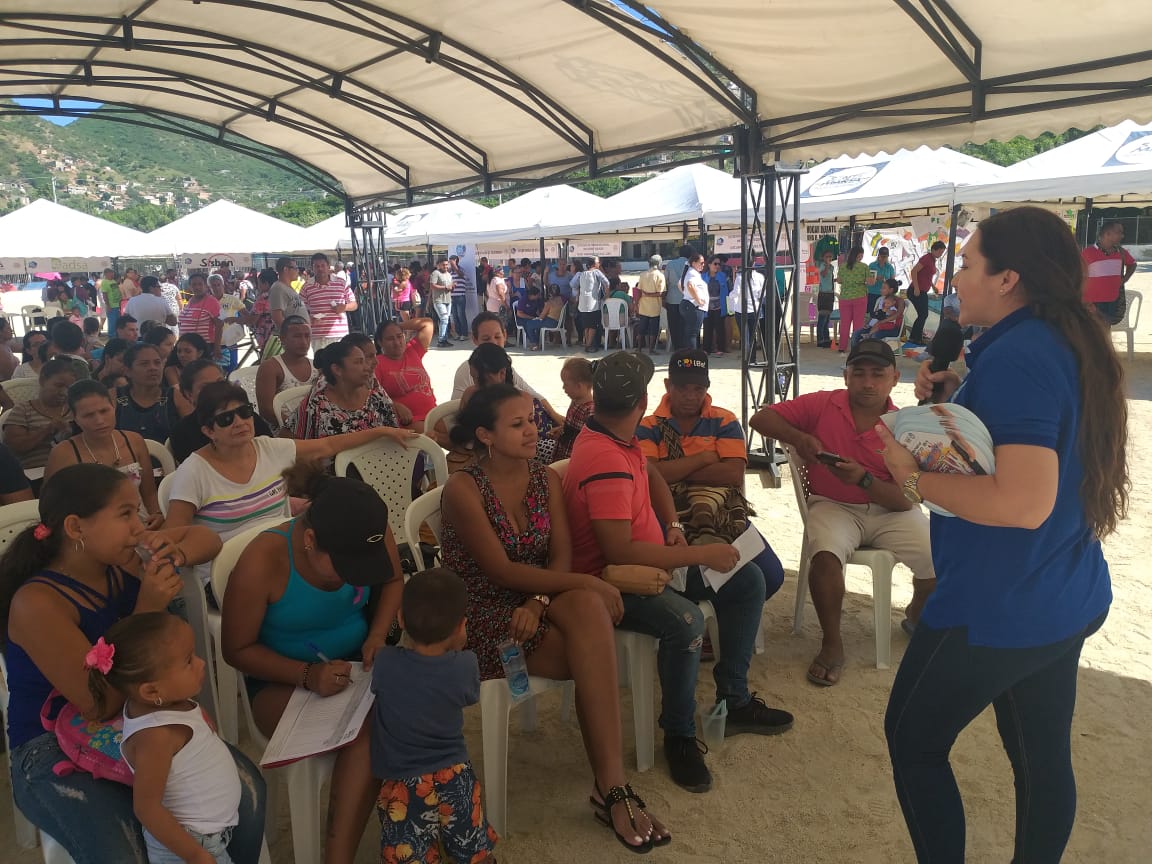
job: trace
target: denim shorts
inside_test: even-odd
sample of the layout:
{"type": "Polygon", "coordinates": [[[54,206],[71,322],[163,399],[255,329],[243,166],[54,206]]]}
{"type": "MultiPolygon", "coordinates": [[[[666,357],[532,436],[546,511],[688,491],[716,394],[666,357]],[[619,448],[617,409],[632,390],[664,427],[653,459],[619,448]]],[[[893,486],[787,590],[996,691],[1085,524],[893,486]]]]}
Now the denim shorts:
{"type": "MultiPolygon", "coordinates": [[[[215,858],[216,864],[233,864],[232,860],[228,853],[227,848],[232,832],[232,827],[227,827],[223,831],[210,834],[201,834],[192,831],[188,832],[196,842],[208,851],[215,858]]],[[[183,864],[184,859],[172,852],[145,830],[144,835],[149,864],[183,864]]]]}

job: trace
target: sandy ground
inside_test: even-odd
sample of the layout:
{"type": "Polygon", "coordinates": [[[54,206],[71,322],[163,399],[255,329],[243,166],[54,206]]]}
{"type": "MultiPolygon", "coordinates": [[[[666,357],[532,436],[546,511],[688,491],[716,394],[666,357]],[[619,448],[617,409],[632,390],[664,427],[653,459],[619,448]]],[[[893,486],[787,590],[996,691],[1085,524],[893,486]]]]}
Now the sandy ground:
{"type": "MultiPolygon", "coordinates": [[[[748,475],[749,496],[758,514],[756,522],[789,570],[785,585],[763,611],[767,652],[752,660],[752,688],[769,701],[796,713],[796,728],[782,737],[734,737],[707,758],[716,780],[712,792],[696,796],[681,790],[669,780],[658,746],[655,769],[631,778],[636,789],[673,830],[674,844],[652,853],[652,859],[681,864],[718,861],[841,862],[906,862],[914,859],[894,793],[882,728],[884,710],[895,672],[874,669],[870,572],[850,567],[843,628],[849,660],[840,686],[820,690],[804,681],[806,666],[819,645],[819,631],[810,606],[803,634],[792,635],[792,615],[802,528],[787,473],[780,489],[766,488],[758,476],[748,475]]],[[[1065,862],[1148,862],[1152,843],[1152,740],[1144,729],[1152,707],[1152,569],[1138,563],[1152,546],[1152,438],[1152,313],[1145,312],[1138,330],[1135,361],[1129,363],[1130,463],[1133,483],[1130,517],[1106,544],[1116,596],[1108,622],[1084,649],[1073,744],[1079,791],[1079,813],[1065,862]]],[[[509,765],[509,834],[498,847],[503,862],[635,861],[592,817],[586,802],[591,781],[576,724],[560,721],[557,696],[542,696],[538,731],[524,734],[513,721],[509,765]]],[[[980,863],[1011,859],[1014,811],[1011,773],[988,710],[959,738],[952,759],[964,797],[968,823],[968,860],[980,863]]],[[[562,412],[567,408],[557,375],[563,358],[559,353],[526,354],[512,348],[515,367],[562,412]]],[[[807,344],[802,345],[802,392],[838,386],[840,357],[807,344]]],[[[738,359],[732,356],[713,364],[713,394],[718,404],[739,409],[738,359]]],[[[464,348],[430,352],[427,365],[442,400],[449,396],[451,373],[468,354],[464,348]]],[[[898,567],[893,584],[893,648],[895,668],[907,642],[897,626],[911,591],[909,571],[898,567]]],[[[38,852],[16,849],[6,805],[0,819],[0,861],[28,864],[39,861],[38,852]]],[[[479,710],[467,713],[468,746],[478,767],[482,767],[479,710]]],[[[622,689],[626,765],[634,766],[630,693],[622,689]]],[[[377,830],[373,821],[361,846],[358,864],[379,860],[377,830]]],[[[277,864],[291,862],[291,842],[285,830],[271,849],[277,864]]],[[[714,694],[709,665],[703,666],[698,687],[700,702],[711,703],[714,694]]],[[[1152,272],[1139,272],[1131,285],[1152,299],[1152,272]]],[[[902,383],[893,396],[898,405],[912,404],[910,384],[902,383]]],[[[650,391],[654,401],[663,386],[659,371],[650,391]]],[[[910,362],[900,366],[906,382],[916,371],[910,362]]],[[[6,771],[0,797],[8,798],[6,771]]]]}

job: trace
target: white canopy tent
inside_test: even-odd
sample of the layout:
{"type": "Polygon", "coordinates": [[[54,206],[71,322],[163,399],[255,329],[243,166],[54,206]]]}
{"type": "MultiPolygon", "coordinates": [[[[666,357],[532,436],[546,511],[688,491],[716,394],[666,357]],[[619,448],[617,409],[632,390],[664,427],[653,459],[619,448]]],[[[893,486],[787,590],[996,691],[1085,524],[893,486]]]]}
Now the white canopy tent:
{"type": "Polygon", "coordinates": [[[733,0],[719,5],[690,0],[498,0],[430,4],[425,0],[361,0],[353,4],[313,0],[188,2],[177,0],[9,0],[0,19],[0,98],[44,98],[49,107],[4,106],[4,113],[85,113],[59,100],[99,101],[108,120],[171,129],[281,163],[355,203],[410,204],[428,195],[483,195],[516,184],[552,185],[583,169],[591,176],[626,173],[660,155],[680,161],[736,158],[750,174],[766,161],[834,158],[846,150],[890,151],[910,142],[935,145],[1152,118],[1151,3],[1131,4],[1115,16],[1076,0],[971,0],[958,4],[859,0],[835,10],[804,0],[733,0]],[[309,63],[288,62],[284,45],[309,45],[309,63]],[[519,39],[512,33],[563,34],[563,39],[519,39]],[[876,45],[895,46],[880,59],[876,45]]]}
{"type": "Polygon", "coordinates": [[[495,241],[561,238],[569,236],[571,225],[595,224],[601,225],[610,218],[605,199],[567,185],[560,185],[535,189],[491,209],[467,215],[454,225],[443,222],[437,226],[439,233],[431,238],[432,243],[481,243],[495,241]]]}
{"type": "Polygon", "coordinates": [[[147,234],[43,199],[39,199],[0,218],[0,258],[45,259],[40,270],[51,271],[50,258],[109,258],[136,254],[146,241],[147,234]]]}
{"type": "Polygon", "coordinates": [[[1091,198],[1097,203],[1120,204],[1131,202],[1146,202],[1152,199],[1152,125],[1126,121],[1115,126],[1100,130],[1006,168],[998,181],[981,184],[965,192],[979,197],[969,199],[990,203],[1015,202],[1060,202],[1091,198]]]}
{"type": "MultiPolygon", "coordinates": [[[[388,247],[409,249],[442,242],[438,238],[444,232],[451,233],[456,227],[494,211],[467,199],[453,199],[399,210],[388,215],[383,237],[388,247]]],[[[346,226],[347,216],[340,212],[304,230],[304,245],[297,250],[349,250],[352,246],[351,229],[346,226]]]]}
{"type": "Polygon", "coordinates": [[[146,235],[136,251],[137,255],[213,255],[218,253],[275,252],[303,248],[302,239],[305,229],[225,200],[218,200],[146,235]]]}

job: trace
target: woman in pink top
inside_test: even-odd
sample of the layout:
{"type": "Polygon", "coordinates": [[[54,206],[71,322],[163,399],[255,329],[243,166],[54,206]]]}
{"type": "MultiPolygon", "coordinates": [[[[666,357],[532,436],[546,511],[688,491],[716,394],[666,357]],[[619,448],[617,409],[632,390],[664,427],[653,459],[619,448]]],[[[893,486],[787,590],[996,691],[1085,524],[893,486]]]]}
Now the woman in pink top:
{"type": "Polygon", "coordinates": [[[375,377],[393,402],[406,407],[412,412],[412,429],[422,432],[425,416],[437,403],[429,376],[423,365],[423,357],[427,352],[434,333],[434,324],[431,318],[416,318],[403,322],[387,321],[380,324],[376,331],[375,342],[378,353],[375,359],[375,377]]]}

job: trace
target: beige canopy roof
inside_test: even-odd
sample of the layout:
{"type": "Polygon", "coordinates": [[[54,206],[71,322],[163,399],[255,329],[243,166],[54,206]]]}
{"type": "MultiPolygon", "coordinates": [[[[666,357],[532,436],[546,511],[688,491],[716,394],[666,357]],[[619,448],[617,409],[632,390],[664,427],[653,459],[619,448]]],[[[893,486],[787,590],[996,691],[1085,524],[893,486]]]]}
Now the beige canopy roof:
{"type": "Polygon", "coordinates": [[[755,165],[763,158],[812,159],[923,144],[936,145],[1152,118],[1152,53],[1145,44],[1152,29],[1152,4],[1134,3],[1110,15],[1078,0],[964,0],[856,0],[829,4],[798,0],[653,0],[651,8],[630,0],[9,0],[0,7],[0,98],[84,99],[106,103],[101,115],[114,119],[122,106],[143,109],[156,125],[184,117],[199,122],[193,133],[257,153],[271,153],[324,173],[356,203],[476,193],[517,182],[558,183],[580,168],[595,174],[623,171],[661,152],[680,162],[736,155],[755,165]],[[764,154],[748,143],[760,136],[764,154]]]}

